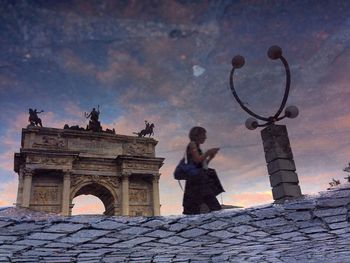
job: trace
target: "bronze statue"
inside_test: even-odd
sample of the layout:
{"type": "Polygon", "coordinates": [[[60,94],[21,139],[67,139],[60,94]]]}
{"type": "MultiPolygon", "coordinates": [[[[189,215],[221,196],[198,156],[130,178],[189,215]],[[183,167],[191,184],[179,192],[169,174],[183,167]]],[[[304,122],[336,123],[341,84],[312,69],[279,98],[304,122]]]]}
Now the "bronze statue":
{"type": "Polygon", "coordinates": [[[90,114],[85,113],[85,117],[90,119],[89,123],[86,129],[86,130],[90,130],[96,132],[101,132],[102,130],[101,124],[100,123],[98,119],[99,119],[99,113],[100,115],[99,106],[98,104],[98,108],[97,111],[94,107],[93,109],[90,113],[90,114]]]}
{"type": "Polygon", "coordinates": [[[94,107],[93,110],[89,113],[91,114],[86,115],[86,118],[90,118],[91,121],[93,121],[97,122],[99,118],[100,111],[99,110],[99,104],[98,106],[98,110],[96,111],[94,107]]]}
{"type": "Polygon", "coordinates": [[[29,126],[37,126],[44,127],[42,126],[42,122],[41,120],[38,116],[38,114],[39,114],[45,111],[42,110],[38,112],[37,109],[32,110],[34,109],[29,108],[29,122],[30,122],[29,126]]]}
{"type": "Polygon", "coordinates": [[[152,123],[151,125],[146,119],[145,122],[145,127],[146,125],[145,129],[144,129],[137,133],[133,132],[139,136],[137,137],[145,137],[148,133],[150,138],[151,135],[155,135],[154,134],[153,128],[156,126],[152,123]]]}

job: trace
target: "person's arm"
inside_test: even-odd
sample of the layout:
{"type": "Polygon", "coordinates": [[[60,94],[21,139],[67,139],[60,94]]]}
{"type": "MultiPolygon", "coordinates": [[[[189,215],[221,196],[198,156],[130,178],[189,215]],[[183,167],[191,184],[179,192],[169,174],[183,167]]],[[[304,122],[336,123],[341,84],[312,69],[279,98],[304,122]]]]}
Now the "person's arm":
{"type": "Polygon", "coordinates": [[[200,154],[196,145],[195,142],[191,142],[189,146],[189,148],[192,158],[193,161],[198,164],[203,162],[203,161],[209,157],[214,157],[218,150],[217,148],[210,149],[203,154],[200,154]]]}
{"type": "Polygon", "coordinates": [[[209,156],[209,158],[207,160],[208,165],[209,163],[216,155],[220,148],[213,148],[210,150],[213,150],[213,154],[209,156]]]}

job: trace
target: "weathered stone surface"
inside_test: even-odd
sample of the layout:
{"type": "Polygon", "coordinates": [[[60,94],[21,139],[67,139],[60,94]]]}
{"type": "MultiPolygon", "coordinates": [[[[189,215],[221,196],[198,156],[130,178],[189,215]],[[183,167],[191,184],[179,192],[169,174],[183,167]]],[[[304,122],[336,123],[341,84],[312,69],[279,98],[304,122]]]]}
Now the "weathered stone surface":
{"type": "Polygon", "coordinates": [[[81,224],[76,224],[64,223],[61,223],[53,225],[50,227],[45,229],[44,231],[47,232],[64,232],[68,233],[70,232],[74,232],[83,228],[84,228],[85,225],[81,224]]]}
{"type": "Polygon", "coordinates": [[[296,212],[291,212],[286,215],[286,218],[290,219],[294,221],[303,221],[310,220],[312,217],[311,213],[308,211],[294,211],[296,212]]]}
{"type": "Polygon", "coordinates": [[[284,183],[274,187],[273,186],[272,193],[274,200],[277,200],[290,197],[297,197],[301,196],[301,190],[299,185],[292,183],[284,183]]]}
{"type": "Polygon", "coordinates": [[[267,227],[281,226],[288,225],[288,221],[283,218],[275,218],[273,219],[267,219],[254,222],[254,226],[255,225],[262,228],[267,227]]]}
{"type": "Polygon", "coordinates": [[[128,228],[119,232],[122,234],[135,235],[139,235],[143,234],[147,232],[150,232],[151,230],[150,228],[138,227],[130,227],[132,228],[128,228]]]}
{"type": "Polygon", "coordinates": [[[322,209],[318,209],[313,212],[315,216],[320,217],[325,217],[334,215],[338,215],[345,214],[347,213],[347,209],[345,207],[341,207],[339,208],[322,209]]]}
{"type": "Polygon", "coordinates": [[[195,228],[193,229],[187,230],[179,233],[180,236],[187,238],[192,238],[200,236],[205,234],[209,232],[208,231],[197,228],[195,228]]]}
{"type": "Polygon", "coordinates": [[[10,224],[3,224],[0,228],[0,259],[6,258],[7,262],[133,262],[149,262],[254,262],[343,262],[350,261],[350,252],[348,248],[350,241],[350,226],[348,221],[349,207],[342,194],[337,193],[345,189],[321,194],[321,200],[335,200],[340,199],[341,206],[331,206],[319,207],[317,197],[288,201],[284,204],[263,206],[246,209],[220,211],[207,214],[192,216],[181,216],[146,218],[108,217],[98,216],[60,217],[51,222],[47,221],[26,221],[7,219],[10,224]],[[342,260],[338,260],[340,255],[342,260]]]}
{"type": "Polygon", "coordinates": [[[62,233],[64,234],[50,233],[35,233],[31,234],[28,238],[32,239],[45,240],[54,240],[59,238],[60,237],[66,236],[66,234],[62,233]]]}
{"type": "Polygon", "coordinates": [[[147,236],[152,237],[162,238],[170,236],[174,234],[173,232],[169,231],[159,230],[157,230],[146,234],[147,236]]]}
{"type": "Polygon", "coordinates": [[[293,160],[285,159],[277,159],[273,161],[272,161],[267,164],[268,173],[271,175],[281,170],[290,171],[294,171],[296,170],[294,161],[293,160]]]}
{"type": "Polygon", "coordinates": [[[304,200],[300,200],[299,202],[293,201],[286,201],[283,205],[283,206],[285,209],[298,210],[308,210],[312,209],[316,207],[316,201],[312,199],[308,199],[304,200]]]}
{"type": "Polygon", "coordinates": [[[293,171],[290,171],[280,170],[269,176],[270,182],[270,186],[273,187],[274,187],[282,183],[289,183],[298,184],[299,182],[297,174],[293,171]]]}
{"type": "Polygon", "coordinates": [[[207,230],[217,230],[222,229],[228,225],[228,223],[224,222],[217,220],[219,221],[214,221],[210,223],[204,224],[200,227],[207,230]]]}
{"type": "Polygon", "coordinates": [[[337,215],[328,217],[323,217],[323,220],[327,223],[333,223],[345,221],[347,220],[347,215],[345,214],[341,215],[337,215]]]}
{"type": "Polygon", "coordinates": [[[272,206],[270,207],[258,209],[255,209],[251,211],[250,210],[250,214],[255,215],[253,216],[260,218],[258,219],[263,219],[274,218],[279,215],[283,212],[283,208],[280,206],[272,206]]]}
{"type": "Polygon", "coordinates": [[[96,223],[93,223],[91,226],[94,228],[98,229],[111,230],[124,229],[126,228],[125,224],[109,220],[104,220],[104,221],[96,223]]]}
{"type": "Polygon", "coordinates": [[[189,240],[178,236],[172,236],[174,237],[165,238],[160,240],[159,242],[164,243],[166,243],[174,245],[180,244],[188,241],[189,240]]]}
{"type": "Polygon", "coordinates": [[[118,243],[115,244],[110,247],[122,248],[133,247],[138,245],[144,243],[154,240],[156,238],[143,237],[139,237],[130,240],[118,243]]]}
{"type": "Polygon", "coordinates": [[[317,206],[320,207],[341,207],[346,205],[349,204],[349,198],[327,198],[325,199],[318,199],[317,202],[317,206]]]}
{"type": "Polygon", "coordinates": [[[225,230],[220,230],[222,231],[213,231],[209,233],[208,234],[208,235],[216,237],[226,238],[230,238],[236,235],[230,232],[225,230]]]}

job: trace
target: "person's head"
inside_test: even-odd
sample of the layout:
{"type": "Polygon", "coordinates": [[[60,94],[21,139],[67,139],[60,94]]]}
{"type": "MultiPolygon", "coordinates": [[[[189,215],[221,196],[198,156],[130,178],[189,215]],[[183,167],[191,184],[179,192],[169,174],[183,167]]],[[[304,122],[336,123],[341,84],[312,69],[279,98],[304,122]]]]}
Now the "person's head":
{"type": "Polygon", "coordinates": [[[189,137],[191,141],[194,141],[199,144],[205,143],[204,142],[206,138],[206,131],[203,127],[197,126],[196,126],[192,128],[191,129],[189,133],[189,137]]]}

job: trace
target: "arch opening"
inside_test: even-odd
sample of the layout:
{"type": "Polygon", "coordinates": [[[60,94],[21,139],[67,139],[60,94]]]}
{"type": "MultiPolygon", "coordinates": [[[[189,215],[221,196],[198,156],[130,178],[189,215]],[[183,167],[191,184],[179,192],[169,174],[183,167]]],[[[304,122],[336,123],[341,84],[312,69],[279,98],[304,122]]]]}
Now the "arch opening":
{"type": "Polygon", "coordinates": [[[105,210],[106,210],[104,205],[102,201],[97,197],[93,195],[80,195],[75,197],[72,201],[73,206],[71,215],[91,214],[104,214],[105,210]]]}
{"type": "MultiPolygon", "coordinates": [[[[90,213],[90,215],[94,211],[98,212],[98,215],[102,213],[106,215],[114,215],[114,210],[116,201],[112,193],[104,186],[97,183],[88,183],[90,184],[83,185],[80,189],[76,191],[73,197],[72,203],[74,204],[73,200],[81,202],[83,207],[80,210],[78,204],[78,210],[81,215],[85,213],[84,209],[86,210],[86,214],[90,213]]],[[[72,214],[76,212],[73,205],[72,214]]]]}

